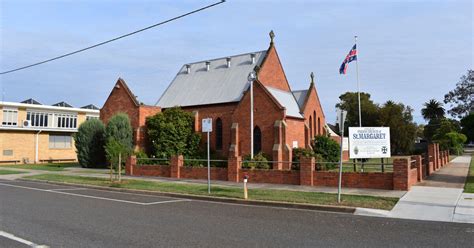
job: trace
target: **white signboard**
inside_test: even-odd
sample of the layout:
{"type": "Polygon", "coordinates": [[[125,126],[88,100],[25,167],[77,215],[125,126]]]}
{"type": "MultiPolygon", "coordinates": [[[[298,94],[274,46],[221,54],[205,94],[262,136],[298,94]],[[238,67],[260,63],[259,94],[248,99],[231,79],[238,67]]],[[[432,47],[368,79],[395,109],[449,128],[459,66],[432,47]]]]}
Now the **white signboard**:
{"type": "Polygon", "coordinates": [[[202,132],[212,132],[212,118],[205,118],[207,119],[202,119],[202,132]]]}
{"type": "Polygon", "coordinates": [[[390,147],[390,131],[389,127],[349,127],[349,154],[351,159],[362,158],[387,158],[391,156],[390,147]]]}

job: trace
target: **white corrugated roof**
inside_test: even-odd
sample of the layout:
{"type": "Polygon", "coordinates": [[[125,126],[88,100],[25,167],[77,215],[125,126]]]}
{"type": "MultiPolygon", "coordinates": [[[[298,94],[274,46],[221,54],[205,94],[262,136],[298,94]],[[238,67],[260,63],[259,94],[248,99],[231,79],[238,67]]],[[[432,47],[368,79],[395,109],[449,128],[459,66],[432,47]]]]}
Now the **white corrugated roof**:
{"type": "Polygon", "coordinates": [[[266,86],[265,85],[266,88],[275,98],[282,106],[286,108],[286,115],[296,117],[303,118],[303,117],[300,112],[300,109],[296,100],[292,93],[293,92],[284,91],[274,88],[266,86]]]}
{"type": "Polygon", "coordinates": [[[243,54],[234,56],[230,56],[231,60],[231,67],[227,68],[227,57],[210,60],[210,71],[206,70],[206,61],[203,61],[190,64],[190,73],[186,73],[186,65],[183,65],[175,78],[168,87],[158,101],[156,105],[165,108],[177,106],[189,106],[241,101],[240,100],[248,86],[247,78],[249,73],[254,70],[256,65],[261,65],[262,61],[266,53],[266,51],[255,52],[255,64],[251,62],[251,53],[243,54]]]}
{"type": "Polygon", "coordinates": [[[295,97],[297,102],[301,112],[302,111],[304,110],[302,109],[305,101],[308,90],[297,90],[299,91],[294,91],[292,92],[294,96],[295,97]]]}

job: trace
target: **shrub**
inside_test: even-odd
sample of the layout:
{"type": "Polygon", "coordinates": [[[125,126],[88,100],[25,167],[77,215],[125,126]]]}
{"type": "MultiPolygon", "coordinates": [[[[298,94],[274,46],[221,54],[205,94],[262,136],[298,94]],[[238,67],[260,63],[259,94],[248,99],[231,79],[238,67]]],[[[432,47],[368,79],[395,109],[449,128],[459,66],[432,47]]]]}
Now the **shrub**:
{"type": "Polygon", "coordinates": [[[132,153],[132,129],[129,118],[125,113],[120,113],[113,116],[109,121],[106,128],[105,132],[105,136],[106,144],[105,146],[106,156],[109,162],[114,166],[118,163],[118,157],[121,153],[122,163],[123,166],[125,162],[127,157],[132,153]]]}
{"type": "Polygon", "coordinates": [[[178,107],[174,107],[166,110],[163,112],[147,118],[146,123],[148,136],[152,144],[153,153],[159,158],[169,158],[174,155],[182,155],[188,158],[194,158],[198,155],[199,149],[199,143],[201,138],[200,134],[195,133],[193,129],[193,118],[192,114],[185,111],[178,107]]]}
{"type": "Polygon", "coordinates": [[[74,136],[76,151],[79,163],[82,167],[87,168],[94,168],[105,167],[104,135],[105,130],[105,126],[100,120],[96,119],[90,119],[83,123],[79,126],[78,131],[74,136]]]}
{"type": "Polygon", "coordinates": [[[439,142],[440,146],[441,149],[444,150],[449,149],[451,153],[459,155],[463,153],[464,145],[464,143],[467,141],[467,137],[463,134],[456,132],[450,132],[443,135],[443,136],[436,140],[436,142],[439,142]]]}
{"type": "Polygon", "coordinates": [[[261,153],[256,154],[252,160],[250,154],[247,155],[243,157],[243,159],[242,168],[257,169],[271,169],[271,167],[264,153],[260,152],[261,153]]]}
{"type": "Polygon", "coordinates": [[[315,138],[312,143],[313,150],[316,155],[320,156],[320,161],[325,162],[334,162],[334,164],[325,164],[325,167],[331,169],[337,166],[336,162],[339,162],[340,156],[340,146],[337,142],[332,139],[328,137],[323,135],[318,135],[320,136],[315,136],[315,138]]]}
{"type": "Polygon", "coordinates": [[[292,165],[292,169],[297,170],[299,170],[300,166],[299,162],[301,157],[308,157],[306,158],[312,157],[316,157],[316,155],[313,150],[312,150],[308,148],[294,148],[292,151],[292,156],[293,160],[292,165]]]}

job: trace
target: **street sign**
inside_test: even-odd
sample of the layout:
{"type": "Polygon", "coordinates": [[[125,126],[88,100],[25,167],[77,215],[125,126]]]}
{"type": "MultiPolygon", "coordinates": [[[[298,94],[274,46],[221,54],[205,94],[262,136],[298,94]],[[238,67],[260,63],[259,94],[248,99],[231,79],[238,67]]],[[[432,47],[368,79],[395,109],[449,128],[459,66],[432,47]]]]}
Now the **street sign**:
{"type": "Polygon", "coordinates": [[[212,118],[205,118],[207,119],[202,119],[202,132],[212,132],[212,118]]]}
{"type": "Polygon", "coordinates": [[[390,146],[390,127],[349,127],[349,154],[351,159],[364,158],[387,158],[391,157],[390,146]]]}

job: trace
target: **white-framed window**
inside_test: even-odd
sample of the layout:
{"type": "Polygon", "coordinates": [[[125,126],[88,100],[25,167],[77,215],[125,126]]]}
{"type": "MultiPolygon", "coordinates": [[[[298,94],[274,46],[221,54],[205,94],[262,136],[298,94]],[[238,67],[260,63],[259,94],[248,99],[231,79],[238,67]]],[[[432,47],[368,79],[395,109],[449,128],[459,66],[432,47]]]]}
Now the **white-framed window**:
{"type": "Polygon", "coordinates": [[[59,128],[77,128],[77,115],[67,114],[55,114],[56,118],[56,127],[59,128]]]}
{"type": "Polygon", "coordinates": [[[14,109],[3,109],[3,113],[2,124],[4,126],[17,126],[18,124],[18,110],[14,109]]]}
{"type": "Polygon", "coordinates": [[[70,135],[60,135],[50,134],[49,137],[49,148],[56,149],[62,149],[71,148],[72,138],[70,135]]]}
{"type": "Polygon", "coordinates": [[[30,121],[32,127],[48,127],[51,121],[52,115],[51,113],[39,112],[27,111],[27,115],[26,119],[30,121]]]}

